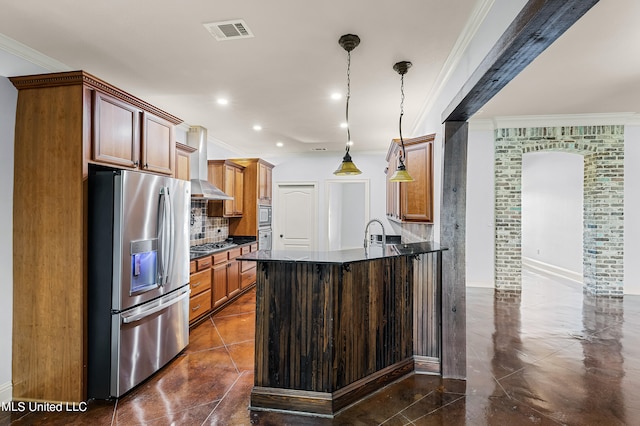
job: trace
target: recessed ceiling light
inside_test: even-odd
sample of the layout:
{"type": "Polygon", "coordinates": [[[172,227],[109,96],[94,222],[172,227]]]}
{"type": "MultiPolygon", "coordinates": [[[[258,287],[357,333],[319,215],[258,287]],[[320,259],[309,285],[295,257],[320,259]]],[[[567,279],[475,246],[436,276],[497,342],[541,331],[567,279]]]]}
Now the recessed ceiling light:
{"type": "Polygon", "coordinates": [[[345,122],[346,123],[341,123],[340,126],[342,128],[347,128],[348,124],[345,122]]]}
{"type": "Polygon", "coordinates": [[[218,98],[217,101],[218,104],[222,105],[226,105],[230,102],[226,99],[224,98],[218,98]]]}
{"type": "Polygon", "coordinates": [[[253,126],[253,130],[258,131],[262,130],[262,126],[261,125],[257,125],[257,124],[253,126]]]}
{"type": "Polygon", "coordinates": [[[336,100],[340,100],[342,98],[342,94],[340,93],[332,93],[331,95],[331,99],[336,100]]]}
{"type": "Polygon", "coordinates": [[[277,142],[276,145],[278,147],[282,147],[285,145],[281,142],[277,142]]]}

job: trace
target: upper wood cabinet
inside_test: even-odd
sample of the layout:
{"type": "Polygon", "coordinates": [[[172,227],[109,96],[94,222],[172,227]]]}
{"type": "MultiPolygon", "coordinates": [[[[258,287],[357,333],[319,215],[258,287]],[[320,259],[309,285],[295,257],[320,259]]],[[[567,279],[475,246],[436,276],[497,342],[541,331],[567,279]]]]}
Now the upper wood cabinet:
{"type": "Polygon", "coordinates": [[[404,222],[433,222],[433,142],[436,135],[432,134],[426,136],[404,140],[406,156],[404,162],[408,172],[413,178],[414,182],[390,182],[390,178],[396,170],[401,152],[400,141],[396,139],[392,142],[387,155],[388,167],[386,172],[387,176],[387,216],[391,219],[404,222]]]}
{"type": "MultiPolygon", "coordinates": [[[[17,400],[82,402],[87,400],[87,329],[86,324],[88,267],[86,262],[88,203],[87,183],[89,163],[106,164],[114,167],[134,169],[136,158],[140,165],[144,112],[177,125],[181,120],[83,71],[68,72],[15,77],[9,79],[18,90],[15,124],[13,207],[15,211],[30,213],[13,216],[13,256],[13,279],[15,288],[20,290],[13,293],[13,327],[12,368],[13,398],[17,400]],[[34,247],[38,248],[37,262],[34,262],[34,247]]],[[[149,165],[167,170],[165,161],[152,159],[147,151],[149,165]]],[[[168,130],[151,129],[147,126],[146,134],[168,134],[168,130]]]]}
{"type": "Polygon", "coordinates": [[[172,175],[174,170],[175,154],[175,140],[174,127],[170,122],[147,112],[143,112],[143,120],[141,144],[141,169],[147,171],[165,174],[172,175]]]}
{"type": "Polygon", "coordinates": [[[92,141],[92,160],[99,162],[127,168],[137,168],[139,164],[140,124],[140,109],[104,93],[93,91],[93,102],[92,109],[93,115],[92,126],[93,130],[92,141]]]}
{"type": "Polygon", "coordinates": [[[179,143],[176,142],[175,161],[175,165],[174,174],[175,178],[190,181],[190,159],[191,153],[195,152],[197,149],[190,146],[179,143]]]}
{"type": "Polygon", "coordinates": [[[230,220],[229,227],[230,235],[258,236],[258,205],[272,205],[272,170],[274,166],[263,159],[257,158],[230,159],[234,163],[244,167],[243,173],[244,185],[244,200],[243,215],[241,219],[230,220]]]}
{"type": "Polygon", "coordinates": [[[173,174],[175,157],[174,124],[127,102],[105,93],[95,90],[91,93],[93,97],[92,108],[92,160],[97,163],[102,163],[128,169],[136,169],[169,175],[173,174]]]}
{"type": "Polygon", "coordinates": [[[208,180],[214,185],[221,189],[228,195],[232,196],[234,200],[214,201],[208,201],[208,215],[222,217],[240,217],[243,215],[244,199],[244,167],[229,160],[208,160],[208,180]]]}
{"type": "Polygon", "coordinates": [[[272,205],[272,170],[273,166],[264,162],[258,162],[258,204],[263,205],[272,205]]]}

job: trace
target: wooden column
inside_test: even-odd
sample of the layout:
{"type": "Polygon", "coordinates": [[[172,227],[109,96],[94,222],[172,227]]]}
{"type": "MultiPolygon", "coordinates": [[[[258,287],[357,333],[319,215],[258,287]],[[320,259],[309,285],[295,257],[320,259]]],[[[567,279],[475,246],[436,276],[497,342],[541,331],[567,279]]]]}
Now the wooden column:
{"type": "Polygon", "coordinates": [[[466,379],[466,311],[465,292],[466,278],[465,274],[466,200],[466,186],[468,122],[445,122],[444,129],[445,138],[444,149],[443,194],[441,213],[441,230],[440,243],[449,250],[442,253],[442,266],[445,271],[442,275],[442,378],[466,379]]]}

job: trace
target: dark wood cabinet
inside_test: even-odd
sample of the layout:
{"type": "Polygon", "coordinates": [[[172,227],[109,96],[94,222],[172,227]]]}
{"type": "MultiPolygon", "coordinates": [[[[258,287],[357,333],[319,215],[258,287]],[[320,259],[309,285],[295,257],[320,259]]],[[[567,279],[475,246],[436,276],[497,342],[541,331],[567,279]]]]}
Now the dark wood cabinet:
{"type": "Polygon", "coordinates": [[[397,167],[401,150],[398,139],[392,142],[387,155],[388,167],[386,171],[387,176],[386,187],[387,191],[386,206],[387,217],[393,220],[404,222],[420,222],[433,223],[433,143],[435,134],[404,140],[406,157],[404,162],[408,172],[414,178],[414,182],[391,182],[390,179],[397,167]]]}

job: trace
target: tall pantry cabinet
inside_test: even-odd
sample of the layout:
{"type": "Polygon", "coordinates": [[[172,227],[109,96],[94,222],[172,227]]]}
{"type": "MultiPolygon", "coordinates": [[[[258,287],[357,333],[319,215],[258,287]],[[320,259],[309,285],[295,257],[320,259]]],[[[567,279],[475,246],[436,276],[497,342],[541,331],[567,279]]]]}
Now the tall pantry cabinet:
{"type": "Polygon", "coordinates": [[[12,365],[13,399],[26,401],[77,402],[86,400],[86,323],[87,273],[88,163],[173,175],[175,157],[174,128],[181,120],[142,101],[83,71],[10,78],[18,92],[15,132],[13,255],[13,332],[12,365]]]}

